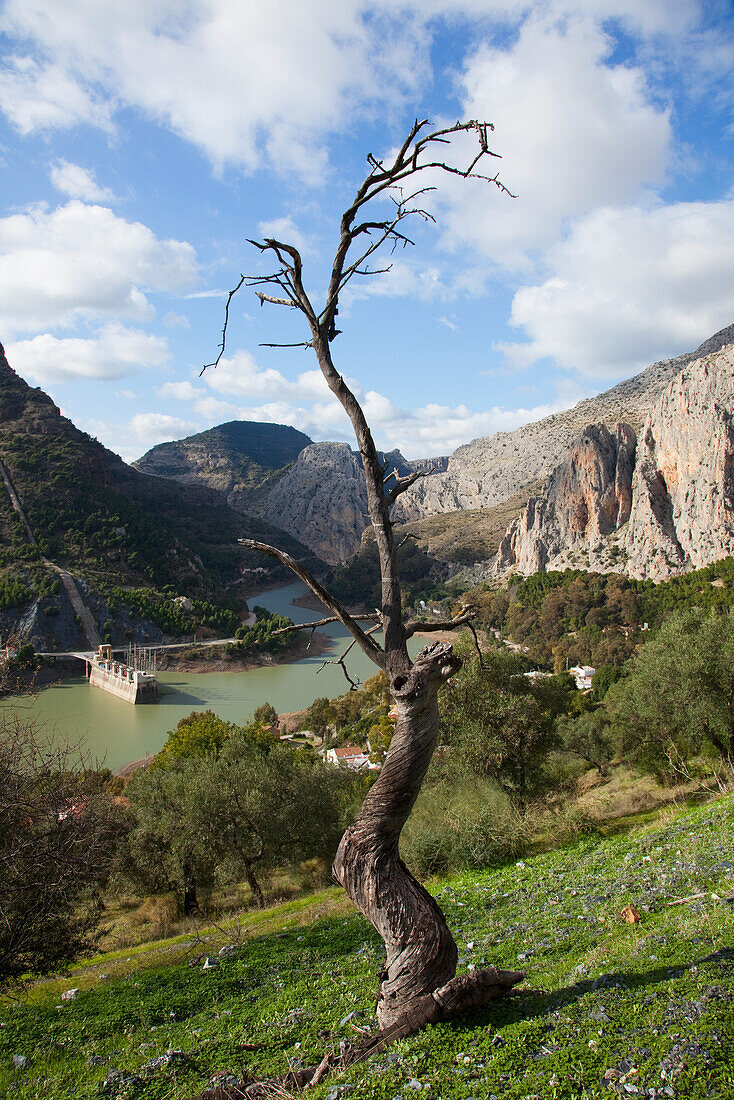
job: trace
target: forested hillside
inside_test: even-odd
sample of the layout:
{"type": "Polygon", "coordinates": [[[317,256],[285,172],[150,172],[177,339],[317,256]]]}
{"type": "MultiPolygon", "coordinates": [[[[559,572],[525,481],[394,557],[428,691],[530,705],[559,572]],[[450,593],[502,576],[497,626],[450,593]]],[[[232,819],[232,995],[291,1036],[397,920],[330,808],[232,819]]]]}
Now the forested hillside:
{"type": "MultiPolygon", "coordinates": [[[[213,594],[234,580],[242,566],[262,565],[260,557],[242,550],[236,539],[247,536],[276,541],[300,556],[309,554],[297,541],[264,522],[230,509],[219,495],[202,487],[183,487],[172,481],[142,475],[70,422],[41,389],[33,389],[14,373],[3,354],[0,358],[0,452],[35,535],[41,555],[103,584],[171,586],[180,593],[213,594]]],[[[0,502],[0,565],[17,570],[19,563],[38,567],[40,560],[4,490],[0,502]]],[[[34,570],[23,583],[32,583],[34,570]]]]}

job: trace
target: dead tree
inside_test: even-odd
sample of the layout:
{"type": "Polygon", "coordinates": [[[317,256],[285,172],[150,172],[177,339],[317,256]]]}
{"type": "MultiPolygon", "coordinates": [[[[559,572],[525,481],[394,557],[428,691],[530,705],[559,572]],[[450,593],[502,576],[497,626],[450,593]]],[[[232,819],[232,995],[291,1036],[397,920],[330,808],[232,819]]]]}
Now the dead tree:
{"type": "Polygon", "coordinates": [[[450,645],[441,641],[427,646],[411,661],[407,641],[418,630],[449,628],[469,621],[471,614],[467,608],[447,623],[404,622],[391,507],[422,473],[386,479],[363,409],[333,363],[331,345],[339,332],[336,325],[340,293],[353,277],[376,275],[389,269],[371,266],[374,255],[384,246],[394,249],[412,244],[403,227],[409,217],[434,220],[419,202],[431,186],[413,188],[422,173],[445,173],[487,181],[510,195],[497,176],[479,171],[493,154],[487,145],[491,124],[471,120],[428,133],[425,120],[415,122],[398,152],[389,161],[368,156],[369,173],[343,216],[324,306],[318,312],[304,288],[301,254],[292,245],[273,239],[249,242],[263,253],[273,256],[278,269],[265,276],[242,276],[227,301],[222,341],[215,367],[224,353],[231,297],[244,285],[256,287],[259,301],[299,310],[307,321],[311,338],[298,346],[312,348],[326,382],[351,419],[363,463],[370,519],[379,555],[382,597],[377,626],[365,630],[300,563],[278,548],[247,539],[243,544],[273,557],[291,569],[314,592],[373,662],[387,673],[398,716],[394,736],[383,767],[354,822],[342,837],[333,867],[335,877],[384,939],[387,955],[381,978],[377,1009],[382,1039],[410,1034],[429,1022],[447,1019],[496,998],[523,978],[524,974],[490,968],[456,977],[457,948],[439,906],[399,859],[399,836],[419,793],[438,738],[438,690],[461,666],[450,645]],[[466,133],[479,141],[467,167],[461,169],[440,158],[446,145],[466,133]],[[381,198],[392,202],[391,216],[381,221],[365,209],[381,198]],[[373,633],[381,627],[384,641],[380,645],[373,633]]]}

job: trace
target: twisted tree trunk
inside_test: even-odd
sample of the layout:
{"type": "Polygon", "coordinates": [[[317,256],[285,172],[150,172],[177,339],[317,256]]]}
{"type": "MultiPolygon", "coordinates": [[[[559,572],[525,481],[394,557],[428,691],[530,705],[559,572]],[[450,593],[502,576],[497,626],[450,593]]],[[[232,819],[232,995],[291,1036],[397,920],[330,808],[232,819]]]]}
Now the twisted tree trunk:
{"type": "Polygon", "coordinates": [[[395,677],[391,685],[399,717],[391,745],[379,777],[368,794],[354,824],[347,829],[339,846],[333,868],[336,878],[383,938],[388,953],[378,999],[378,1018],[382,1028],[393,1024],[413,999],[431,993],[454,976],[458,950],[439,907],[421,884],[416,881],[400,859],[398,847],[399,836],[419,793],[436,744],[438,732],[437,688],[460,667],[448,644],[437,643],[423,650],[410,670],[395,677]]]}
{"type": "Polygon", "coordinates": [[[336,878],[383,938],[387,955],[378,996],[377,1014],[382,1035],[391,1039],[419,1030],[425,1023],[445,1019],[499,996],[525,976],[518,972],[501,972],[492,968],[456,979],[457,948],[445,919],[435,900],[406,868],[399,855],[399,837],[420,790],[437,742],[439,717],[437,696],[439,687],[458,670],[460,663],[448,643],[433,643],[421,651],[410,669],[393,677],[391,686],[398,714],[396,729],[380,776],[368,794],[354,824],[346,830],[338,849],[333,869],[336,878]]]}

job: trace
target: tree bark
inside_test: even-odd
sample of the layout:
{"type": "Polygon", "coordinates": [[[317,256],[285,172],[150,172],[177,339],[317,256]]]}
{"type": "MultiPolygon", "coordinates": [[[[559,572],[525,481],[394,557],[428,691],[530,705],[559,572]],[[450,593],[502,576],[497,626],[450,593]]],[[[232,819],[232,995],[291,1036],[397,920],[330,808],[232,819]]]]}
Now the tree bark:
{"type": "Polygon", "coordinates": [[[254,869],[251,863],[245,861],[244,865],[245,875],[257,908],[265,908],[265,901],[263,891],[255,874],[254,869]]]}
{"type": "Polygon", "coordinates": [[[438,688],[458,670],[460,662],[448,643],[433,643],[419,653],[411,669],[394,677],[391,684],[398,714],[395,734],[379,777],[368,794],[355,821],[344,834],[333,865],[334,874],[352,900],[373,924],[385,943],[387,955],[378,996],[377,1014],[382,1034],[394,1038],[412,1033],[428,1022],[445,1019],[497,997],[525,976],[521,973],[486,970],[456,979],[457,948],[443,914],[434,899],[406,868],[399,855],[399,837],[420,790],[438,739],[438,688]]]}
{"type": "Polygon", "coordinates": [[[455,975],[457,952],[455,943],[437,903],[410,873],[399,857],[398,839],[420,790],[438,739],[438,687],[460,667],[449,645],[439,642],[423,649],[410,670],[394,677],[391,686],[398,714],[395,732],[380,776],[368,794],[355,821],[344,834],[334,862],[334,874],[352,900],[369,919],[385,942],[387,957],[378,998],[378,1019],[382,1029],[395,1023],[414,1000],[432,993],[455,975]]]}

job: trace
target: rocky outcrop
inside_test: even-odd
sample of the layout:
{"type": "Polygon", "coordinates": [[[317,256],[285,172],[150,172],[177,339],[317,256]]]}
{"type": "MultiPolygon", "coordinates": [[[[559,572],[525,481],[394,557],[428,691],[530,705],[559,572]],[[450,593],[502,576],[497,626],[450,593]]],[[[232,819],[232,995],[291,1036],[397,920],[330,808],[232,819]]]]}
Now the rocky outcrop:
{"type": "MultiPolygon", "coordinates": [[[[362,535],[369,523],[366,489],[361,459],[346,443],[325,442],[313,444],[303,450],[295,463],[270,492],[265,503],[263,514],[269,521],[290,533],[298,531],[298,537],[318,556],[331,564],[340,563],[359,549],[362,535]]],[[[410,463],[396,450],[379,456],[388,476],[391,471],[403,476],[423,466],[422,462],[410,463]]]]}
{"type": "Polygon", "coordinates": [[[590,566],[603,564],[608,555],[607,537],[629,519],[632,500],[632,482],[636,442],[635,432],[629,425],[619,424],[613,434],[602,424],[594,424],[587,427],[566,458],[554,471],[542,496],[532,497],[521,516],[511,524],[499,547],[495,568],[500,573],[512,568],[524,574],[545,570],[550,563],[581,553],[588,555],[590,566]]]}
{"type": "Polygon", "coordinates": [[[267,514],[279,517],[274,521],[287,532],[300,531],[300,538],[321,558],[331,564],[336,564],[352,554],[359,545],[362,533],[368,522],[366,491],[360,458],[352,452],[347,443],[314,443],[303,450],[293,466],[268,495],[267,514]]]}
{"type": "Polygon", "coordinates": [[[418,481],[397,503],[394,514],[398,521],[418,519],[434,514],[465,509],[491,508],[505,501],[531,483],[546,479],[587,425],[601,422],[611,429],[619,422],[627,423],[638,433],[656,401],[674,378],[690,363],[734,341],[734,326],[729,326],[706,341],[694,352],[654,364],[633,378],[624,381],[598,396],[580,402],[571,409],[509,432],[503,432],[473,441],[457,449],[450,458],[445,472],[418,481]]]}
{"type": "Polygon", "coordinates": [[[244,512],[257,512],[258,500],[269,490],[280,475],[291,466],[301,451],[312,442],[309,437],[291,426],[247,421],[231,421],[180,440],[160,444],[154,447],[133,464],[141,472],[178,481],[190,485],[203,485],[222,493],[230,506],[244,512]]]}
{"type": "Polygon", "coordinates": [[[734,344],[718,353],[706,357],[685,369],[660,399],[642,432],[633,482],[633,503],[624,542],[630,575],[658,580],[688,569],[699,568],[734,552],[734,344]]]}
{"type": "Polygon", "coordinates": [[[522,515],[509,526],[501,545],[492,571],[516,570],[522,573],[573,566],[601,571],[623,571],[634,577],[661,580],[691,569],[700,568],[734,552],[734,342],[685,366],[659,397],[643,427],[636,448],[634,432],[628,425],[618,425],[614,436],[601,424],[590,425],[552,474],[542,495],[532,498],[522,515]]]}

